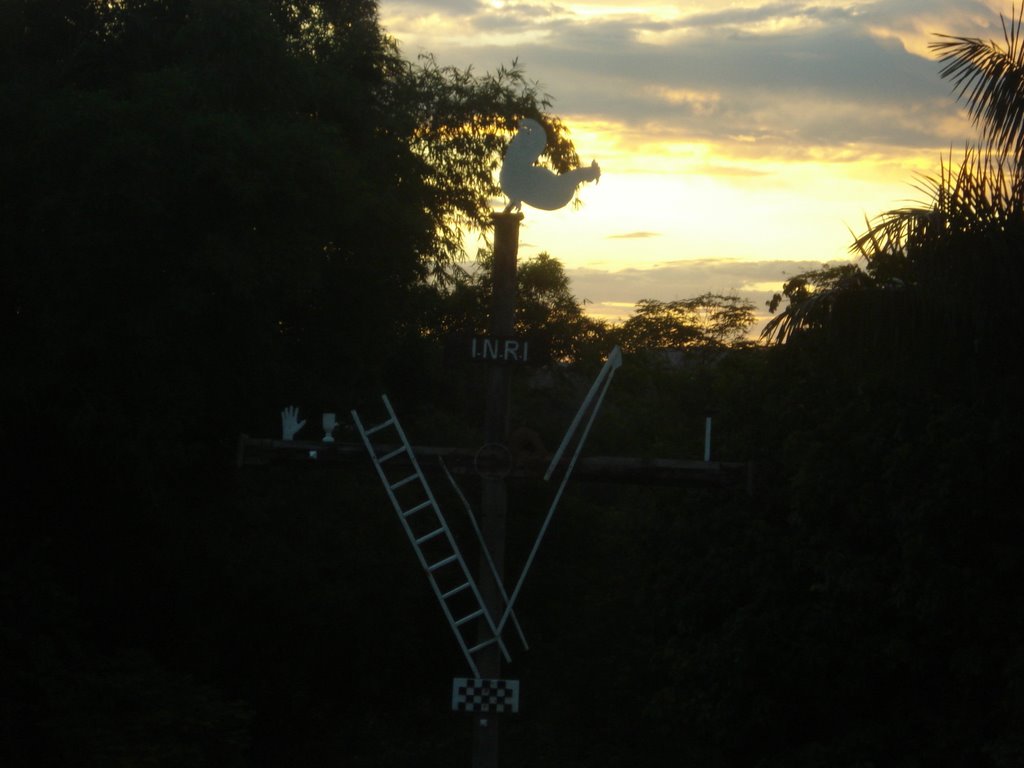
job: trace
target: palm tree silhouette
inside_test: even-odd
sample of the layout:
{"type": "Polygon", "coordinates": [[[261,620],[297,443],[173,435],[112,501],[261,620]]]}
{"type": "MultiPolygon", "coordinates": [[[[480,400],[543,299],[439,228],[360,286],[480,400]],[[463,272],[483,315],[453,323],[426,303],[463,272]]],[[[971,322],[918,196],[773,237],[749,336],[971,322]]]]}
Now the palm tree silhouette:
{"type": "Polygon", "coordinates": [[[943,65],[940,75],[953,81],[958,101],[964,103],[976,127],[981,129],[983,140],[989,149],[998,155],[1012,158],[1019,170],[1024,156],[1024,41],[1021,36],[1024,7],[1023,1],[1019,9],[1012,8],[1009,19],[1000,14],[1005,46],[978,38],[938,35],[942,39],[929,44],[930,48],[940,54],[943,65]]]}
{"type": "MultiPolygon", "coordinates": [[[[954,329],[978,345],[999,335],[996,328],[1007,320],[998,313],[1017,302],[1002,294],[1021,285],[1021,260],[1016,257],[1024,231],[1024,21],[1024,0],[1019,9],[1014,7],[1009,18],[1001,16],[1005,45],[973,38],[943,35],[929,46],[940,55],[941,77],[952,80],[957,99],[962,101],[980,133],[980,147],[968,142],[961,162],[943,161],[938,176],[924,176],[916,187],[926,195],[926,203],[887,211],[873,220],[851,246],[865,266],[832,267],[794,277],[782,288],[789,305],[766,325],[761,339],[783,344],[800,331],[837,328],[837,316],[858,316],[863,321],[843,324],[855,334],[864,334],[875,326],[873,337],[885,336],[900,324],[920,329],[927,326],[934,336],[942,337],[944,329],[954,329]]],[[[778,293],[768,307],[774,312],[784,296],[778,293]]]]}

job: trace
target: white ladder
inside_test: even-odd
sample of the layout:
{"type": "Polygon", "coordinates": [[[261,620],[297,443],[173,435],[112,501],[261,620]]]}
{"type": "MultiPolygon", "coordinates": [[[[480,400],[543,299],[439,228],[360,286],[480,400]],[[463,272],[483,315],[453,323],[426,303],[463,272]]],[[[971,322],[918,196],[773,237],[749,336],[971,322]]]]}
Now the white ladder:
{"type": "Polygon", "coordinates": [[[480,677],[474,655],[493,645],[498,645],[506,661],[510,660],[509,652],[456,543],[387,396],[383,394],[382,399],[388,414],[387,420],[365,429],[355,409],[350,412],[383,485],[474,676],[480,677]],[[370,437],[392,429],[400,444],[379,455],[370,437]],[[404,455],[411,466],[411,473],[393,481],[383,466],[404,455]],[[481,626],[477,619],[483,619],[484,623],[475,642],[466,638],[474,627],[481,626]]]}

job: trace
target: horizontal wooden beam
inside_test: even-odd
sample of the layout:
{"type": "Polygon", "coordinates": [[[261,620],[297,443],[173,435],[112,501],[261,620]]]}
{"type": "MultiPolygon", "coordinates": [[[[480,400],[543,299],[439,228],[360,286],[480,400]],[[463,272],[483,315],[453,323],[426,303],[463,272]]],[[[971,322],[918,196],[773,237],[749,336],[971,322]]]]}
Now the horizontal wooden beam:
{"type": "MultiPolygon", "coordinates": [[[[712,462],[660,458],[595,456],[579,458],[574,469],[574,478],[584,481],[646,485],[699,486],[729,486],[746,485],[749,492],[751,480],[751,464],[738,462],[712,462]]],[[[237,463],[239,467],[254,467],[278,464],[313,464],[327,466],[370,463],[362,443],[352,443],[254,438],[242,434],[239,441],[237,463]]],[[[549,459],[535,456],[507,460],[501,468],[487,464],[494,461],[478,454],[450,447],[413,446],[415,454],[424,472],[439,471],[441,458],[452,473],[458,475],[478,475],[481,470],[501,472],[511,478],[538,478],[543,476],[549,459]]],[[[377,445],[379,453],[387,453],[388,445],[377,445]]],[[[399,456],[394,461],[397,467],[406,459],[399,456]]]]}

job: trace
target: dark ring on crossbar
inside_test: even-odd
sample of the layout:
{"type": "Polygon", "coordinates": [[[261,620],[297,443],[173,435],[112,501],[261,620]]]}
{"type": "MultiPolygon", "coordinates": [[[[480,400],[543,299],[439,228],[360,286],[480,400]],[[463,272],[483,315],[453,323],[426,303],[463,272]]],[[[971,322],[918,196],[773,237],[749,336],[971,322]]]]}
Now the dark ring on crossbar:
{"type": "Polygon", "coordinates": [[[488,479],[500,479],[509,475],[512,468],[512,457],[508,447],[501,443],[486,443],[479,448],[474,456],[474,468],[479,476],[488,479]]]}

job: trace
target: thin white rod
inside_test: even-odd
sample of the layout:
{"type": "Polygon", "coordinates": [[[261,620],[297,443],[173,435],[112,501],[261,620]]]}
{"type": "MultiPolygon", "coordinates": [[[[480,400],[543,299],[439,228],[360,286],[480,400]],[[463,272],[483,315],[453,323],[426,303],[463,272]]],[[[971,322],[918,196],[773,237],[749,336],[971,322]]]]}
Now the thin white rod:
{"type": "Polygon", "coordinates": [[[606,378],[610,376],[612,371],[621,366],[621,352],[617,344],[610,353],[606,362],[592,384],[588,393],[574,417],[559,447],[555,453],[544,476],[545,481],[549,480],[576,430],[591,401],[606,378]]]}
{"type": "MultiPolygon", "coordinates": [[[[463,504],[488,565],[492,576],[507,607],[509,603],[509,598],[490,551],[486,545],[480,528],[470,505],[445,463],[442,457],[438,459],[450,483],[463,504]]],[[[529,646],[516,616],[512,612],[512,620],[525,650],[529,650],[529,646]]]]}
{"type": "Polygon", "coordinates": [[[526,577],[548,528],[561,497],[571,475],[601,404],[611,382],[616,366],[610,369],[598,398],[577,444],[570,463],[553,500],[514,590],[508,601],[505,612],[498,624],[498,633],[500,634],[513,609],[526,577]]]}

